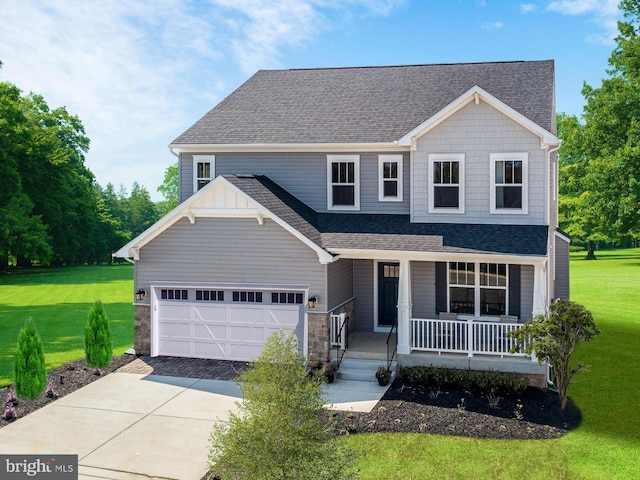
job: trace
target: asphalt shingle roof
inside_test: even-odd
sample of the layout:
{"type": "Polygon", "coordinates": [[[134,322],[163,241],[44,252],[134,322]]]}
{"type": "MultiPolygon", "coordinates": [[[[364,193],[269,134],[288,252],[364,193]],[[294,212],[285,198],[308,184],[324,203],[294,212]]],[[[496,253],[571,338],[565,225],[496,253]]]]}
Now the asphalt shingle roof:
{"type": "Polygon", "coordinates": [[[551,133],[555,133],[554,64],[552,60],[527,61],[341,68],[276,70],[260,70],[171,143],[175,144],[270,144],[359,143],[394,142],[419,125],[473,87],[477,85],[551,133]]]}
{"type": "Polygon", "coordinates": [[[265,176],[246,176],[226,175],[226,179],[260,204],[322,248],[330,252],[337,249],[362,249],[429,252],[472,253],[491,253],[542,256],[546,255],[548,227],[543,225],[507,225],[439,223],[411,223],[409,215],[340,213],[318,213],[265,176]]]}

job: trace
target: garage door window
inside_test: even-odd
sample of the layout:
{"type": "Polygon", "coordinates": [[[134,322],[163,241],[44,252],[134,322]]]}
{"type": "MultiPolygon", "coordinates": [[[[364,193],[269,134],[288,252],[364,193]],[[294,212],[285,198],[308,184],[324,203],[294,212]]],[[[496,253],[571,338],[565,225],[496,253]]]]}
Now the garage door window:
{"type": "Polygon", "coordinates": [[[246,291],[233,291],[233,302],[256,303],[262,303],[263,299],[263,295],[262,292],[246,291]]]}
{"type": "Polygon", "coordinates": [[[196,290],[196,301],[224,301],[224,291],[208,290],[196,290]]]}
{"type": "Polygon", "coordinates": [[[287,292],[272,292],[272,304],[303,304],[303,293],[287,292]]]}
{"type": "Polygon", "coordinates": [[[166,300],[188,300],[188,290],[170,289],[161,289],[161,299],[166,300]]]}

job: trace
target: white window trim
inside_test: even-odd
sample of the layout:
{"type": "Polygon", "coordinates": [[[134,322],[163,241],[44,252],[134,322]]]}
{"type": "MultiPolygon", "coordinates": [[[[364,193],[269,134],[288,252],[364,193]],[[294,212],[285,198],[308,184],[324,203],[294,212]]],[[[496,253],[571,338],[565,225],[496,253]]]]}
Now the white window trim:
{"type": "Polygon", "coordinates": [[[447,154],[429,154],[428,163],[429,203],[429,213],[433,213],[438,214],[442,213],[447,214],[465,214],[465,153],[449,153],[447,154]],[[458,198],[459,208],[452,208],[434,207],[434,189],[435,187],[433,173],[433,164],[438,161],[455,161],[459,162],[459,194],[458,198]]]}
{"type": "Polygon", "coordinates": [[[360,155],[327,155],[327,210],[338,211],[360,211],[360,155]],[[333,206],[332,171],[332,164],[336,162],[349,162],[354,163],[354,205],[345,205],[333,206]]]}
{"type": "Polygon", "coordinates": [[[490,170],[489,174],[490,180],[490,214],[507,215],[511,214],[518,215],[528,214],[528,152],[514,152],[512,153],[490,153],[490,170]],[[496,197],[495,164],[498,161],[504,161],[509,160],[522,161],[522,209],[512,209],[508,208],[502,209],[495,208],[496,197]]]}
{"type": "Polygon", "coordinates": [[[391,154],[389,155],[378,155],[378,194],[379,192],[378,200],[381,202],[399,202],[403,201],[403,154],[391,154]],[[393,162],[397,163],[397,170],[398,176],[396,180],[398,186],[397,191],[397,195],[392,197],[384,195],[384,162],[393,162]]]}
{"type": "Polygon", "coordinates": [[[452,260],[447,262],[447,311],[450,311],[451,297],[450,291],[452,287],[470,288],[474,290],[474,314],[459,314],[459,319],[482,318],[489,320],[493,320],[497,318],[496,316],[483,315],[480,311],[481,305],[481,289],[493,289],[505,291],[505,314],[509,315],[509,284],[510,280],[509,273],[509,264],[506,263],[506,286],[492,286],[480,285],[480,264],[483,263],[497,264],[506,262],[487,261],[480,261],[472,262],[464,261],[461,263],[470,263],[474,264],[474,285],[454,285],[450,283],[450,262],[454,262],[458,263],[458,261],[452,260]]]}
{"type": "Polygon", "coordinates": [[[193,155],[193,193],[196,193],[198,190],[198,181],[206,178],[197,178],[197,163],[210,163],[210,175],[209,182],[215,178],[215,155],[193,155]]]}

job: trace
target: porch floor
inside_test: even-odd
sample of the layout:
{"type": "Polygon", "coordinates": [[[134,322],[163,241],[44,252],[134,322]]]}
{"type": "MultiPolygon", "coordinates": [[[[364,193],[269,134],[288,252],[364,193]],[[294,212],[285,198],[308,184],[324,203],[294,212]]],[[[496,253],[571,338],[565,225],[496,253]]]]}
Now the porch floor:
{"type": "MultiPolygon", "coordinates": [[[[429,365],[443,367],[489,371],[517,372],[535,377],[539,377],[533,383],[543,387],[546,376],[546,365],[541,365],[536,361],[532,361],[528,358],[518,357],[504,357],[489,355],[476,355],[470,358],[465,354],[453,353],[421,352],[415,351],[408,355],[400,355],[396,357],[400,364],[404,366],[429,365]]],[[[387,361],[387,343],[388,333],[378,332],[353,331],[348,334],[348,347],[343,358],[364,359],[382,361],[387,361]]],[[[394,333],[390,340],[390,351],[392,352],[396,344],[396,334],[394,333]]],[[[330,358],[335,359],[335,347],[330,354],[330,358]]]]}

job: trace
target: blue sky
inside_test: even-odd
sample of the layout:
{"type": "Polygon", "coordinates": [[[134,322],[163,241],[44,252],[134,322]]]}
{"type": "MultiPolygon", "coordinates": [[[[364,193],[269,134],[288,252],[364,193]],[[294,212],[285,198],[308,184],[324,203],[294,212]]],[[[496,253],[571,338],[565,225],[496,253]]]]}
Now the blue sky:
{"type": "Polygon", "coordinates": [[[585,101],[580,93],[584,81],[597,87],[606,73],[620,14],[617,0],[211,0],[130,0],[72,1],[0,0],[0,81],[12,82],[24,91],[42,94],[51,108],[63,105],[82,120],[92,144],[86,162],[102,186],[112,182],[117,190],[122,183],[129,192],[134,180],[146,186],[154,200],[162,199],[155,189],[162,182],[164,169],[176,161],[166,146],[189,126],[259,69],[301,68],[555,59],[557,111],[580,115],[585,101]]]}

